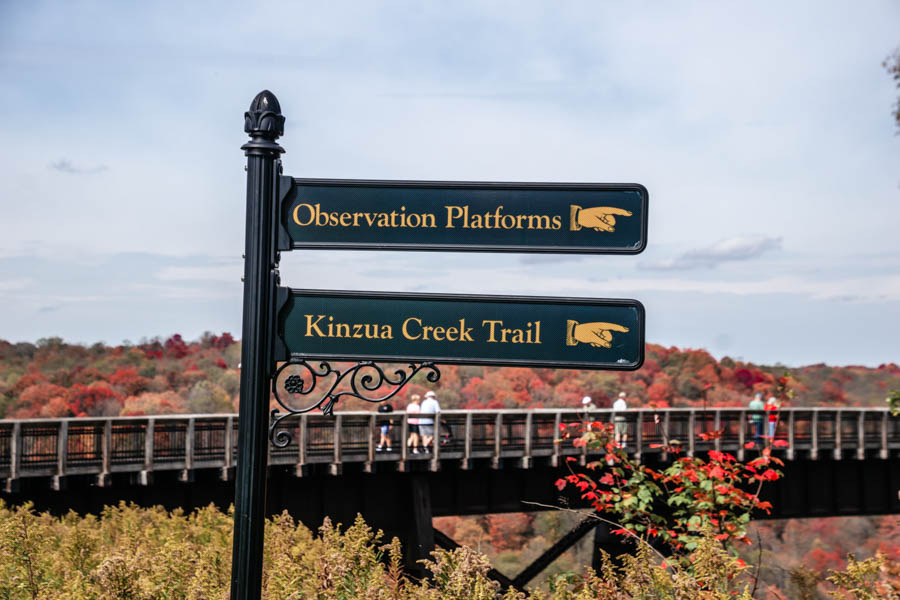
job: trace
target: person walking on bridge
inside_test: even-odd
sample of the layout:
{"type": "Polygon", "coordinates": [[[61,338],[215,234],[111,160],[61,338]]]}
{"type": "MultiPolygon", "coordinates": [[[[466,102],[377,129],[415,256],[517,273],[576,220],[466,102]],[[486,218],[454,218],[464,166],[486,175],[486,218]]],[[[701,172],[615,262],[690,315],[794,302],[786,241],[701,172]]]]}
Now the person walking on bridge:
{"type": "MultiPolygon", "coordinates": [[[[379,427],[380,435],[376,451],[380,452],[386,449],[387,453],[392,451],[391,442],[391,437],[390,433],[393,426],[393,420],[391,419],[382,417],[382,419],[379,427]]],[[[393,413],[393,408],[391,404],[387,402],[383,402],[378,407],[377,412],[382,414],[393,413]]]]}
{"type": "Polygon", "coordinates": [[[778,412],[780,404],[777,398],[773,396],[770,396],[764,408],[768,417],[768,440],[771,445],[774,441],[778,422],[778,412]]]}
{"type": "Polygon", "coordinates": [[[422,437],[422,444],[425,452],[427,453],[434,442],[435,436],[435,431],[440,432],[440,424],[439,420],[440,406],[433,391],[427,391],[420,408],[419,427],[420,433],[422,437]]]}
{"type": "Polygon", "coordinates": [[[414,393],[411,397],[411,402],[407,405],[406,410],[408,417],[408,428],[409,433],[407,441],[407,447],[411,449],[413,454],[418,454],[420,445],[419,424],[419,420],[417,416],[420,412],[421,408],[420,403],[420,396],[414,393]]]}
{"type": "Polygon", "coordinates": [[[594,405],[590,396],[584,396],[582,400],[582,420],[585,425],[591,423],[591,412],[595,410],[596,406],[594,405]]]}
{"type": "Polygon", "coordinates": [[[763,436],[763,423],[765,406],[763,402],[761,393],[756,393],[753,399],[748,405],[748,409],[755,412],[752,412],[749,417],[749,422],[753,425],[755,440],[757,444],[760,444],[763,436]]]}
{"type": "Polygon", "coordinates": [[[614,434],[615,443],[621,448],[625,449],[627,445],[628,433],[628,425],[626,420],[626,416],[623,411],[627,410],[626,393],[621,391],[612,406],[613,410],[614,434]]]}

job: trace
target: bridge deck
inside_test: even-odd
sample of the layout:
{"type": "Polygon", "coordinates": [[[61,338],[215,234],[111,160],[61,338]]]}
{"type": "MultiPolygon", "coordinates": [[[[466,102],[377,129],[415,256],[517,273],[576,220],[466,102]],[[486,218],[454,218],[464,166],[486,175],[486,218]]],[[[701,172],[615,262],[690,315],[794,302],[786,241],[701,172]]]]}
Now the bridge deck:
{"type": "MultiPolygon", "coordinates": [[[[420,462],[432,471],[442,468],[469,468],[473,461],[489,461],[493,466],[512,465],[527,468],[536,460],[556,466],[569,455],[583,462],[589,458],[586,450],[558,440],[561,426],[588,420],[609,422],[613,416],[610,410],[578,411],[566,409],[535,409],[531,410],[450,410],[440,413],[441,441],[430,454],[411,454],[402,442],[409,428],[407,413],[341,412],[332,418],[317,414],[304,415],[287,427],[294,439],[287,448],[270,447],[270,465],[293,466],[298,476],[315,465],[323,465],[335,476],[342,472],[344,463],[361,463],[365,472],[381,464],[403,472],[420,462]],[[393,451],[377,451],[378,425],[392,420],[393,451]]],[[[49,477],[54,480],[73,475],[97,475],[102,486],[110,474],[129,472],[145,475],[157,471],[218,469],[227,480],[236,460],[238,419],[235,415],[175,415],[171,416],[17,420],[0,420],[0,475],[9,491],[20,478],[49,477]]],[[[851,459],[889,459],[900,451],[900,419],[891,418],[886,408],[781,408],[775,437],[785,441],[775,451],[786,460],[851,459]]],[[[667,460],[658,447],[665,439],[679,441],[688,456],[714,449],[730,452],[742,460],[755,454],[744,446],[755,439],[753,416],[766,420],[768,416],[743,409],[715,409],[630,409],[624,413],[629,431],[628,452],[639,459],[667,460]],[[714,440],[704,440],[701,434],[722,430],[724,435],[714,440]]]]}

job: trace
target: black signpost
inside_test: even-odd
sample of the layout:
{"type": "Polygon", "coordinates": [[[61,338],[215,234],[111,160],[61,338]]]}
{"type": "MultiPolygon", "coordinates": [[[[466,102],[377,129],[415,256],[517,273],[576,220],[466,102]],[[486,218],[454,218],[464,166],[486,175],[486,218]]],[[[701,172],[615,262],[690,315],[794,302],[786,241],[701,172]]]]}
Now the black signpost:
{"type": "Polygon", "coordinates": [[[272,92],[264,91],[256,96],[245,114],[245,131],[252,139],[242,147],[247,156],[247,194],[240,394],[238,447],[235,487],[235,505],[231,595],[234,600],[258,600],[261,593],[267,471],[270,379],[274,369],[273,350],[276,291],[278,283],[278,255],[275,244],[277,186],[281,168],[279,157],[283,150],[275,141],[283,134],[284,117],[280,114],[280,105],[272,92]]]}
{"type": "Polygon", "coordinates": [[[302,290],[279,287],[279,252],[297,248],[613,254],[637,254],[646,247],[648,194],[639,184],[561,184],[380,181],[298,179],[282,176],[278,140],[283,132],[284,118],[274,94],[263,90],[245,114],[245,130],[252,139],[242,147],[248,158],[246,235],[240,400],[231,599],[258,600],[261,593],[268,443],[283,447],[291,442],[289,431],[277,428],[283,419],[318,408],[329,415],[339,400],[350,396],[378,403],[393,396],[420,372],[432,383],[439,379],[438,363],[531,366],[556,368],[638,370],[644,359],[644,307],[636,300],[386,293],[302,290]],[[287,397],[310,395],[328,377],[332,383],[321,398],[298,409],[287,397]],[[407,363],[407,367],[385,371],[377,361],[407,363]],[[270,389],[285,412],[269,411],[270,389]],[[342,370],[331,365],[331,360],[359,362],[342,370]]]}

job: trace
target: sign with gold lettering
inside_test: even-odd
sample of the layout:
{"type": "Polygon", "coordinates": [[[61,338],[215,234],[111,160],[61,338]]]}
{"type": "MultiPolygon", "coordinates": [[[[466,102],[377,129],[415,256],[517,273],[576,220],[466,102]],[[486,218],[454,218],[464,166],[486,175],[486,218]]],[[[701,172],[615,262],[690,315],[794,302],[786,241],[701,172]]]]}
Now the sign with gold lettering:
{"type": "Polygon", "coordinates": [[[568,368],[633,370],[640,368],[644,358],[644,307],[636,300],[493,296],[479,296],[302,290],[279,288],[280,308],[277,331],[282,361],[290,357],[311,359],[403,361],[568,368]]]}
{"type": "Polygon", "coordinates": [[[646,247],[648,193],[640,184],[574,184],[375,181],[300,179],[284,177],[281,181],[281,216],[280,249],[310,248],[538,252],[597,254],[638,254],[646,247]]]}

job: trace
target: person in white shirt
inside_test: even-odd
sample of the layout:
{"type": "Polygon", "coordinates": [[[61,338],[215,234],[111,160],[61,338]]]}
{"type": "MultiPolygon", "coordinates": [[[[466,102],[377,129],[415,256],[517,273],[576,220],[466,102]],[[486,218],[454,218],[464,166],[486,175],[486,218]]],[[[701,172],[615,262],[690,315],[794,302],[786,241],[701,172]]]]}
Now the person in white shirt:
{"type": "Polygon", "coordinates": [[[582,408],[581,419],[585,427],[589,428],[589,425],[591,421],[591,411],[595,410],[595,405],[594,405],[590,396],[584,396],[582,400],[582,408]]]}
{"type": "Polygon", "coordinates": [[[625,415],[621,411],[627,410],[626,395],[624,391],[619,393],[618,397],[613,404],[614,438],[617,445],[623,449],[627,446],[628,432],[628,427],[625,415]]]}
{"type": "Polygon", "coordinates": [[[407,447],[412,449],[413,454],[419,454],[420,437],[419,432],[419,420],[415,415],[420,414],[420,397],[417,393],[411,396],[411,402],[407,405],[406,410],[408,416],[409,436],[407,442],[407,447]]]}
{"type": "Polygon", "coordinates": [[[440,431],[439,416],[437,418],[425,416],[428,415],[435,415],[440,412],[440,406],[433,391],[427,391],[421,405],[419,421],[419,429],[422,439],[422,444],[425,452],[429,452],[429,447],[433,444],[435,435],[435,430],[440,431]]]}

